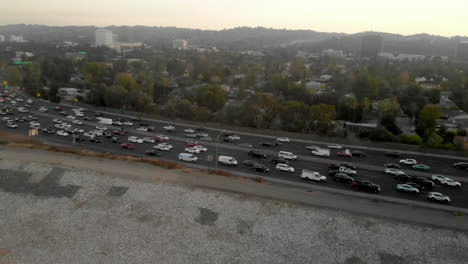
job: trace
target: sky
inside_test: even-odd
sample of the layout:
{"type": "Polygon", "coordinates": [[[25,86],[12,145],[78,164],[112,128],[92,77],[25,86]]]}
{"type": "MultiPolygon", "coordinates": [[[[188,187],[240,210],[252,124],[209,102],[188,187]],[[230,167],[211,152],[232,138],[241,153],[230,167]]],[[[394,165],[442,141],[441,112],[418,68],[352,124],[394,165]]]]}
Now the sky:
{"type": "Polygon", "coordinates": [[[304,29],[328,32],[354,33],[368,31],[395,33],[406,35],[422,33],[446,36],[468,36],[468,0],[394,0],[390,1],[376,0],[211,0],[50,0],[11,0],[2,3],[2,14],[0,18],[0,25],[15,24],[37,24],[58,26],[69,25],[93,25],[98,26],[121,25],[170,26],[190,28],[218,30],[243,26],[285,29],[304,29]]]}

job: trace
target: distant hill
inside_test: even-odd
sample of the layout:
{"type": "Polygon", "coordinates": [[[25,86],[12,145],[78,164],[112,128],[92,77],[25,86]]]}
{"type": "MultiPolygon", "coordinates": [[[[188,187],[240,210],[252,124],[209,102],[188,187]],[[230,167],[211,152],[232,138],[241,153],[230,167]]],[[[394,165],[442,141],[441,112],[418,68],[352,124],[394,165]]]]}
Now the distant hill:
{"type": "MultiPolygon", "coordinates": [[[[295,30],[275,29],[259,27],[254,28],[244,27],[216,31],[168,27],[124,26],[110,26],[105,28],[113,31],[118,37],[118,41],[140,41],[158,47],[170,47],[173,39],[187,39],[190,44],[215,46],[222,49],[247,50],[245,49],[259,50],[267,48],[282,46],[293,46],[298,49],[317,51],[327,48],[343,49],[347,52],[355,52],[359,49],[361,36],[367,32],[352,34],[319,32],[310,30],[295,30]]],[[[468,37],[454,37],[450,38],[425,34],[420,34],[407,36],[387,33],[378,33],[384,36],[385,41],[384,48],[385,52],[453,56],[457,42],[463,39],[467,41],[468,37]]],[[[94,43],[94,33],[97,27],[91,26],[65,26],[61,27],[53,26],[16,24],[12,25],[0,26],[0,34],[6,35],[19,34],[23,35],[26,40],[47,43],[55,43],[67,40],[83,43],[94,43]]]]}

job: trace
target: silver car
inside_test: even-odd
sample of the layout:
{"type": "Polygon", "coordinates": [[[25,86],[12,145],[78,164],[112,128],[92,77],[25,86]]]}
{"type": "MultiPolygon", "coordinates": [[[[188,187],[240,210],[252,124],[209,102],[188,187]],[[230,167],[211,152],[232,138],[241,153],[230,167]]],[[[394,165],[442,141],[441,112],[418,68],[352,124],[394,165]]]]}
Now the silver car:
{"type": "Polygon", "coordinates": [[[414,193],[418,194],[419,192],[420,191],[416,188],[410,185],[406,184],[398,184],[396,187],[396,188],[398,191],[414,193]]]}
{"type": "Polygon", "coordinates": [[[432,201],[447,203],[450,203],[451,201],[450,197],[449,197],[438,192],[430,192],[426,198],[432,201]]]}

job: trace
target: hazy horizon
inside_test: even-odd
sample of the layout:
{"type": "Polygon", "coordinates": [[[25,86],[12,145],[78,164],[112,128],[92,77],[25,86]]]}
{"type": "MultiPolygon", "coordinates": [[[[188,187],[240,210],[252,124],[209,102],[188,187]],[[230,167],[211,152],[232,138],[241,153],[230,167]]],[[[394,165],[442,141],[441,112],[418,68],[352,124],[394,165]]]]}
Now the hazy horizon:
{"type": "Polygon", "coordinates": [[[295,30],[312,30],[322,32],[331,32],[351,34],[369,31],[409,35],[424,33],[449,37],[458,36],[468,36],[468,18],[465,14],[468,9],[468,2],[461,0],[453,0],[450,5],[442,5],[439,1],[429,0],[425,1],[419,0],[410,1],[394,0],[389,6],[369,0],[362,0],[358,3],[343,0],[315,1],[311,0],[269,1],[264,0],[252,1],[243,0],[233,1],[221,1],[207,0],[200,2],[176,0],[166,3],[148,0],[135,0],[130,2],[123,0],[106,0],[96,1],[86,0],[70,3],[58,0],[44,0],[40,2],[29,0],[18,0],[3,4],[5,10],[9,11],[0,17],[0,25],[19,24],[33,24],[53,26],[95,26],[100,27],[113,26],[153,26],[187,28],[207,30],[219,30],[240,27],[259,27],[295,30]]]}

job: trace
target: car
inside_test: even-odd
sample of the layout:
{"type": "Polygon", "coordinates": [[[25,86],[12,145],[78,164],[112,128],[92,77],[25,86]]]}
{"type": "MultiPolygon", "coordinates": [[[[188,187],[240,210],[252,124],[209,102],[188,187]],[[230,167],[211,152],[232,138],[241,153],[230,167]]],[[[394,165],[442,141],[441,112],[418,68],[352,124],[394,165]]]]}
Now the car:
{"type": "Polygon", "coordinates": [[[400,169],[400,166],[398,164],[388,163],[390,164],[385,164],[384,167],[389,168],[396,169],[400,169]]]}
{"type": "Polygon", "coordinates": [[[280,145],[276,142],[260,142],[259,146],[260,145],[261,146],[270,147],[274,147],[280,145]]]}
{"type": "Polygon", "coordinates": [[[123,143],[120,139],[116,137],[112,137],[111,140],[112,143],[120,143],[118,144],[123,143]]]}
{"type": "Polygon", "coordinates": [[[44,129],[41,129],[44,134],[54,134],[55,132],[56,131],[46,128],[42,128],[44,129]]]}
{"type": "Polygon", "coordinates": [[[100,143],[101,142],[98,138],[94,137],[91,137],[90,140],[90,142],[96,143],[100,143]]]}
{"type": "Polygon", "coordinates": [[[351,187],[355,189],[356,190],[361,190],[363,191],[377,193],[381,191],[380,186],[369,181],[358,181],[356,180],[352,182],[351,187]]]}
{"type": "Polygon", "coordinates": [[[74,135],[75,140],[78,141],[85,141],[85,137],[77,135],[74,135]]]}
{"type": "Polygon", "coordinates": [[[133,123],[129,121],[125,121],[121,123],[123,124],[121,125],[129,126],[133,126],[133,123]]]}
{"type": "Polygon", "coordinates": [[[424,171],[428,171],[430,168],[429,166],[422,164],[415,164],[417,165],[413,165],[412,168],[416,170],[424,171]]]}
{"type": "Polygon", "coordinates": [[[136,128],[137,131],[141,131],[146,132],[149,130],[145,127],[140,127],[136,128]]]}
{"type": "Polygon", "coordinates": [[[164,126],[163,129],[167,132],[175,133],[176,129],[175,131],[175,127],[168,125],[169,126],[164,126]]]}
{"type": "Polygon", "coordinates": [[[269,168],[262,164],[258,163],[256,163],[256,164],[252,166],[252,168],[254,171],[267,173],[269,172],[269,168]]]}
{"type": "Polygon", "coordinates": [[[231,143],[235,141],[235,138],[230,136],[223,138],[223,141],[226,142],[227,142],[231,143]]]}
{"type": "Polygon", "coordinates": [[[145,142],[150,143],[154,143],[155,141],[153,138],[149,137],[144,137],[142,140],[145,142]]]}
{"type": "Polygon", "coordinates": [[[451,179],[450,178],[442,175],[432,175],[431,177],[432,181],[440,183],[445,180],[447,179],[451,179]]]}
{"type": "Polygon", "coordinates": [[[422,186],[427,189],[430,189],[434,187],[434,182],[423,177],[411,177],[410,180],[412,182],[414,182],[421,186],[422,186]]]}
{"type": "Polygon", "coordinates": [[[75,133],[84,133],[84,130],[79,128],[74,128],[72,131],[75,133]]]}
{"type": "Polygon", "coordinates": [[[156,138],[158,138],[162,140],[163,141],[169,140],[169,137],[164,135],[156,135],[155,139],[156,141],[157,139],[156,138]]]}
{"type": "Polygon", "coordinates": [[[12,122],[7,122],[7,125],[5,125],[9,128],[13,128],[15,129],[19,126],[18,125],[12,122]]]}
{"type": "Polygon", "coordinates": [[[278,163],[275,168],[277,169],[275,170],[283,171],[287,172],[294,173],[295,169],[287,164],[282,163],[278,163]]]}
{"type": "Polygon", "coordinates": [[[357,172],[354,170],[350,169],[346,167],[340,167],[339,170],[342,173],[349,174],[347,175],[355,176],[357,172]]]}
{"type": "Polygon", "coordinates": [[[82,118],[84,119],[83,120],[87,121],[91,121],[94,119],[92,117],[86,116],[82,118]]]}
{"type": "Polygon", "coordinates": [[[29,99],[27,101],[28,104],[32,104],[35,102],[33,100],[29,99]]]}
{"type": "Polygon", "coordinates": [[[429,192],[427,196],[427,200],[428,199],[432,201],[440,202],[445,203],[450,203],[451,201],[450,197],[447,196],[442,194],[443,193],[435,192],[429,192]]]}
{"type": "Polygon", "coordinates": [[[468,162],[459,162],[454,164],[453,163],[454,168],[463,170],[467,170],[468,168],[468,162]]]}
{"type": "Polygon", "coordinates": [[[61,111],[64,109],[60,106],[55,106],[53,109],[57,111],[61,111]]]}
{"type": "Polygon", "coordinates": [[[210,137],[201,137],[200,140],[210,142],[212,142],[214,140],[210,137]]]}
{"type": "Polygon", "coordinates": [[[357,157],[364,157],[366,156],[365,152],[361,151],[352,151],[351,153],[354,158],[354,156],[357,157]]]}
{"type": "Polygon", "coordinates": [[[18,110],[18,112],[23,113],[28,113],[29,112],[26,108],[22,107],[19,107],[18,110]]]}
{"type": "Polygon", "coordinates": [[[289,164],[289,163],[286,159],[279,157],[274,157],[271,159],[272,163],[276,164],[280,163],[289,164]]]}
{"type": "Polygon", "coordinates": [[[226,137],[228,137],[234,140],[240,140],[240,136],[237,135],[229,132],[225,132],[224,135],[226,137]]]}
{"type": "Polygon", "coordinates": [[[329,170],[328,175],[333,177],[342,172],[338,171],[340,170],[336,170],[332,169],[334,170],[329,170]]]}
{"type": "Polygon", "coordinates": [[[258,163],[252,160],[245,160],[241,163],[245,165],[245,166],[252,167],[258,163]]]}
{"type": "Polygon", "coordinates": [[[197,138],[197,134],[193,133],[188,133],[183,135],[186,137],[191,138],[197,138]]]}
{"type": "Polygon", "coordinates": [[[260,158],[264,158],[264,159],[268,156],[262,152],[256,150],[252,150],[248,152],[248,155],[253,157],[260,158]]]}
{"type": "Polygon", "coordinates": [[[119,130],[115,130],[111,132],[115,135],[125,135],[126,134],[125,131],[119,130]]]}
{"type": "Polygon", "coordinates": [[[386,168],[384,172],[387,174],[396,176],[397,175],[406,175],[406,173],[400,170],[395,169],[391,168],[386,168]]]}
{"type": "Polygon", "coordinates": [[[338,182],[344,182],[350,184],[354,181],[356,180],[354,178],[349,176],[349,175],[342,173],[336,173],[334,176],[335,181],[338,182]]]}
{"type": "Polygon", "coordinates": [[[347,149],[345,151],[341,152],[337,152],[337,156],[342,157],[346,157],[351,158],[352,156],[351,152],[347,149]]]}
{"type": "Polygon", "coordinates": [[[278,157],[283,158],[287,160],[291,160],[295,161],[297,159],[297,155],[296,155],[291,152],[283,151],[279,151],[278,153],[278,157]]]}
{"type": "Polygon", "coordinates": [[[411,179],[411,177],[405,174],[397,174],[399,175],[394,175],[394,179],[399,181],[406,182],[406,183],[410,181],[411,179]]]}
{"type": "Polygon", "coordinates": [[[69,116],[68,112],[64,111],[61,111],[59,114],[63,116],[69,116]]]}
{"type": "Polygon", "coordinates": [[[186,142],[186,147],[194,147],[198,145],[198,143],[192,142],[186,142]]]}
{"type": "Polygon", "coordinates": [[[185,131],[183,132],[188,133],[193,133],[196,131],[194,129],[188,128],[183,130],[185,131]]]}
{"type": "Polygon", "coordinates": [[[25,100],[19,97],[16,99],[16,101],[21,102],[23,102],[25,100]]]}
{"type": "Polygon", "coordinates": [[[202,152],[206,152],[208,149],[206,147],[199,145],[194,146],[192,147],[199,150],[202,152]]]}
{"type": "Polygon", "coordinates": [[[30,122],[30,128],[40,128],[40,123],[38,122],[30,122]]]}
{"type": "Polygon", "coordinates": [[[78,125],[83,125],[83,122],[79,120],[73,120],[72,123],[78,125]]]}
{"type": "Polygon", "coordinates": [[[410,182],[406,182],[405,184],[409,185],[419,190],[420,191],[425,190],[425,189],[424,187],[417,184],[418,183],[410,182]]]}
{"type": "Polygon", "coordinates": [[[145,151],[146,154],[150,156],[160,156],[160,152],[157,151],[153,149],[149,149],[145,151]]]}
{"type": "Polygon", "coordinates": [[[290,141],[290,139],[286,137],[278,137],[277,140],[279,142],[285,143],[289,143],[290,141]]]}
{"type": "Polygon", "coordinates": [[[410,185],[406,184],[400,184],[396,185],[396,190],[403,192],[404,192],[417,193],[415,194],[419,193],[419,189],[416,188],[410,185]]]}
{"type": "Polygon", "coordinates": [[[461,183],[452,179],[448,178],[447,178],[440,183],[445,186],[456,187],[461,188],[461,183]]]}
{"type": "Polygon", "coordinates": [[[400,160],[400,164],[407,165],[416,165],[417,163],[418,162],[414,159],[402,159],[404,160],[400,160]]]}
{"type": "Polygon", "coordinates": [[[342,163],[336,164],[338,163],[333,163],[328,166],[329,169],[337,170],[341,167],[345,167],[350,169],[352,170],[356,170],[356,167],[352,165],[351,165],[348,163],[342,163]]]}
{"type": "Polygon", "coordinates": [[[96,111],[94,115],[97,117],[103,117],[103,113],[97,112],[96,111]]]}
{"type": "Polygon", "coordinates": [[[98,126],[100,125],[96,126],[96,129],[103,131],[105,131],[109,129],[105,126],[98,126]]]}
{"type": "Polygon", "coordinates": [[[131,150],[135,149],[135,146],[133,144],[127,143],[123,143],[119,145],[124,149],[128,149],[131,150]]]}
{"type": "Polygon", "coordinates": [[[328,147],[326,148],[333,149],[342,149],[343,147],[337,144],[331,144],[326,146],[328,147]]]}
{"type": "Polygon", "coordinates": [[[122,126],[122,122],[120,121],[112,121],[112,125],[117,126],[122,126]]]}
{"type": "Polygon", "coordinates": [[[193,147],[187,147],[186,149],[185,147],[185,152],[193,154],[195,153],[197,154],[201,152],[200,150],[193,147]]]}
{"type": "Polygon", "coordinates": [[[152,147],[155,149],[163,151],[170,151],[173,147],[172,145],[165,143],[162,143],[158,144],[152,147]]]}
{"type": "Polygon", "coordinates": [[[308,145],[310,146],[306,146],[306,150],[311,150],[311,151],[319,149],[319,147],[314,145],[308,145]]]}
{"type": "Polygon", "coordinates": [[[59,131],[57,131],[56,134],[60,136],[66,136],[70,135],[66,132],[61,130],[59,131]]]}
{"type": "Polygon", "coordinates": [[[136,143],[141,144],[143,143],[143,139],[141,139],[135,136],[130,136],[129,138],[128,136],[128,141],[132,143],[136,143]]]}
{"type": "Polygon", "coordinates": [[[384,155],[388,157],[394,158],[398,158],[402,156],[401,155],[399,152],[391,151],[393,152],[386,152],[384,155]]]}

